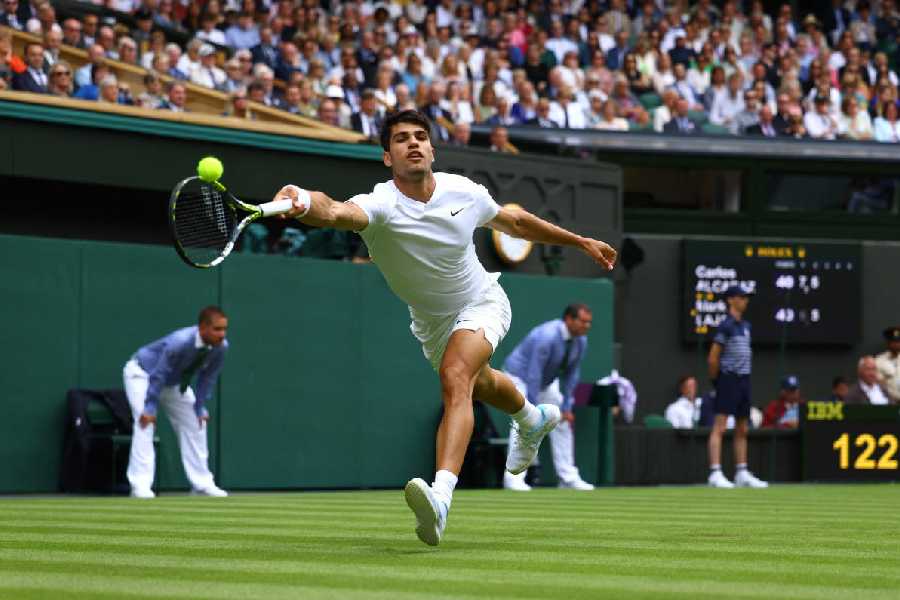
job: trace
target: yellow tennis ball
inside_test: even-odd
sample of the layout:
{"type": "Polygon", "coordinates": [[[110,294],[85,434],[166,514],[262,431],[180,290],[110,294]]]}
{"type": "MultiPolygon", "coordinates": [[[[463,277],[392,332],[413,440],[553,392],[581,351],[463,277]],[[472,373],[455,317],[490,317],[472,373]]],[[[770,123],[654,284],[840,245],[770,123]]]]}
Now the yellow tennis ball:
{"type": "Polygon", "coordinates": [[[218,159],[214,157],[209,156],[200,160],[197,167],[198,176],[204,181],[211,183],[217,181],[222,177],[224,169],[222,162],[218,159]]]}

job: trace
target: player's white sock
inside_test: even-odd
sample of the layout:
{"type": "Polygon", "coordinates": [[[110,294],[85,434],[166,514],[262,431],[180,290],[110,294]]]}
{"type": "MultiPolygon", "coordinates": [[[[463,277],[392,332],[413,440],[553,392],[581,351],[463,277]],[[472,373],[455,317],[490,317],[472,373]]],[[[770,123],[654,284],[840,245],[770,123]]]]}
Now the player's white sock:
{"type": "Polygon", "coordinates": [[[747,470],[747,464],[745,463],[738,463],[740,464],[736,464],[736,471],[738,472],[742,471],[747,470]]]}
{"type": "Polygon", "coordinates": [[[520,429],[530,430],[535,428],[541,423],[542,415],[540,411],[536,407],[526,400],[521,410],[511,415],[511,418],[519,425],[520,429]]]}
{"type": "Polygon", "coordinates": [[[450,507],[453,492],[458,481],[458,477],[450,471],[446,470],[441,470],[436,473],[432,488],[436,496],[441,500],[445,502],[448,508],[450,507]]]}
{"type": "Polygon", "coordinates": [[[721,465],[719,464],[713,464],[715,465],[711,465],[710,468],[711,473],[713,473],[717,471],[721,471],[721,465]]]}

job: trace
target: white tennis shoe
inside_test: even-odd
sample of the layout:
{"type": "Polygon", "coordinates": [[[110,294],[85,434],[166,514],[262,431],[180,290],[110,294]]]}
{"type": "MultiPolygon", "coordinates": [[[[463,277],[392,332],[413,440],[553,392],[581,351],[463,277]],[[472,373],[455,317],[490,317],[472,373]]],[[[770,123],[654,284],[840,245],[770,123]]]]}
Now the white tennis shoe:
{"type": "Polygon", "coordinates": [[[562,417],[559,407],[551,404],[541,404],[536,407],[542,414],[542,420],[534,429],[527,431],[519,431],[518,426],[514,421],[510,430],[509,445],[509,451],[506,463],[506,470],[515,475],[525,471],[532,463],[537,455],[540,444],[544,437],[558,425],[562,417]]]}
{"type": "Polygon", "coordinates": [[[436,497],[432,488],[422,478],[414,478],[406,484],[404,492],[406,501],[416,518],[416,534],[421,541],[431,546],[437,546],[440,542],[445,528],[448,511],[447,504],[436,497]]]}
{"type": "Polygon", "coordinates": [[[533,488],[525,482],[524,474],[514,475],[508,472],[504,472],[503,488],[507,490],[518,491],[529,491],[533,488]]]}
{"type": "Polygon", "coordinates": [[[741,469],[736,473],[734,483],[738,487],[761,488],[768,488],[768,483],[757,478],[747,469],[741,469]]]}
{"type": "Polygon", "coordinates": [[[191,495],[199,496],[220,497],[227,497],[228,493],[224,490],[220,488],[214,484],[208,487],[201,489],[192,489],[191,495]]]}
{"type": "Polygon", "coordinates": [[[560,482],[558,485],[559,488],[566,489],[571,489],[581,491],[591,491],[595,489],[595,486],[579,478],[574,480],[565,482],[560,482]]]}
{"type": "Polygon", "coordinates": [[[721,470],[716,470],[711,473],[708,479],[709,486],[716,488],[727,489],[735,488],[735,484],[728,480],[721,470]]]}

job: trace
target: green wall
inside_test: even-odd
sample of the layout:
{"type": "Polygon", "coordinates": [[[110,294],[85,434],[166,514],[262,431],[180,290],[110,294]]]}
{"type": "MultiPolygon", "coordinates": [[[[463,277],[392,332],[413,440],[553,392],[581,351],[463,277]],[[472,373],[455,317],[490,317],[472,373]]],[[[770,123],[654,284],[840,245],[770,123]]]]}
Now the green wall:
{"type": "MultiPolygon", "coordinates": [[[[370,265],[238,254],[213,271],[191,270],[166,247],[0,236],[0,308],[5,316],[0,383],[7,409],[0,425],[0,492],[55,492],[62,449],[65,391],[74,387],[121,387],[121,367],[138,346],[193,321],[200,306],[218,302],[229,314],[231,347],[215,398],[210,404],[212,465],[225,488],[398,487],[413,475],[429,476],[433,468],[434,433],[441,409],[438,382],[409,331],[407,308],[391,294],[377,269],[370,265]]],[[[612,286],[608,280],[565,279],[505,274],[501,280],[514,306],[513,327],[493,362],[496,367],[531,326],[558,315],[566,303],[575,300],[591,303],[596,317],[582,379],[595,380],[612,365],[612,286]]],[[[169,489],[186,487],[172,431],[163,418],[160,429],[160,488],[169,489]]]]}

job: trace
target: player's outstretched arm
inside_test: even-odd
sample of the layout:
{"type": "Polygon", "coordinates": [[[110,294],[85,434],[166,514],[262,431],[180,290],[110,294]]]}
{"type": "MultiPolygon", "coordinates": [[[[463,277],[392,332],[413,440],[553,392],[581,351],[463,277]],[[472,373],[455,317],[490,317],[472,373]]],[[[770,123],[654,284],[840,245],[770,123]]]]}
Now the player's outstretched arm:
{"type": "Polygon", "coordinates": [[[314,191],[306,192],[296,186],[289,185],[282,188],[275,196],[275,200],[289,198],[293,199],[293,208],[287,213],[283,214],[280,218],[296,218],[306,225],[344,230],[361,231],[367,227],[369,222],[367,214],[356,204],[348,202],[337,202],[322,192],[314,191]]]}
{"type": "Polygon", "coordinates": [[[610,270],[614,267],[617,255],[617,251],[609,245],[602,241],[580,236],[565,229],[542,219],[521,208],[502,207],[496,217],[486,224],[487,226],[512,236],[534,242],[577,247],[599,264],[610,270]]]}

